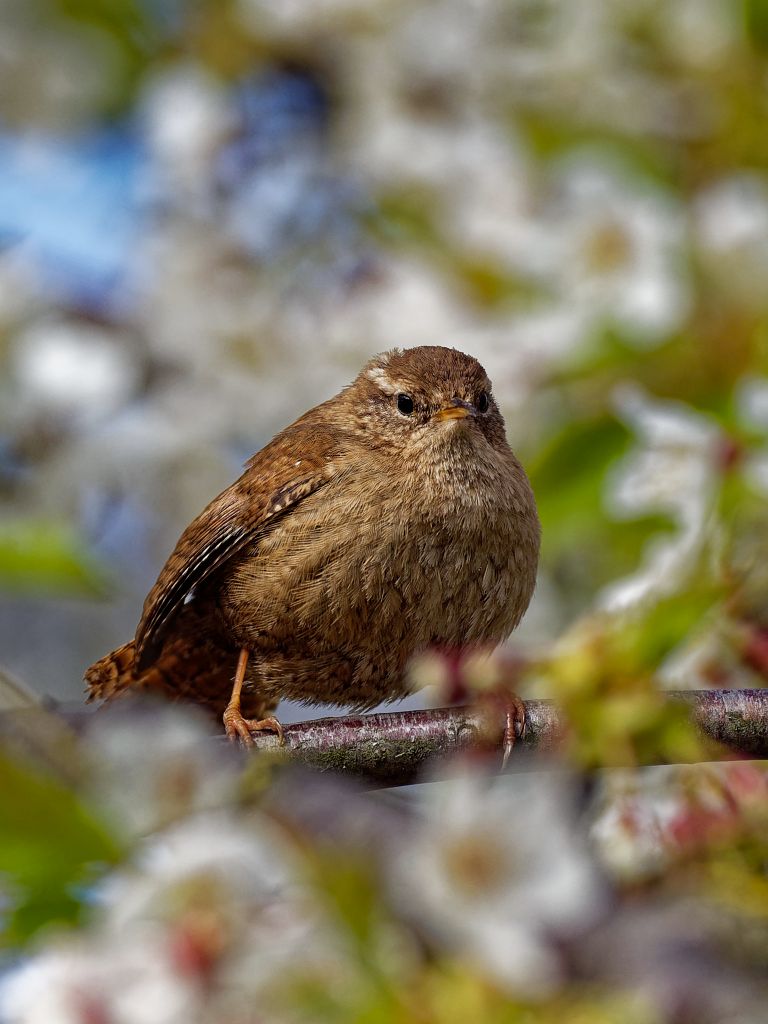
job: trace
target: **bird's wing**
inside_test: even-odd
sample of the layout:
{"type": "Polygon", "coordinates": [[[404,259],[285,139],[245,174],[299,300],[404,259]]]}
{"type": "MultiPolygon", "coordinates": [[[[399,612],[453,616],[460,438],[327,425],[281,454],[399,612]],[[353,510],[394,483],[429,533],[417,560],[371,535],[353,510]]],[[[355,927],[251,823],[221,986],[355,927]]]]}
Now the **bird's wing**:
{"type": "Polygon", "coordinates": [[[310,413],[283,432],[250,459],[242,476],[211,502],[183,533],[146,599],[136,635],[136,668],[140,671],[152,664],[158,657],[168,630],[179,610],[194,590],[214,572],[260,538],[279,517],[333,477],[337,468],[334,459],[341,447],[339,435],[310,413]]]}

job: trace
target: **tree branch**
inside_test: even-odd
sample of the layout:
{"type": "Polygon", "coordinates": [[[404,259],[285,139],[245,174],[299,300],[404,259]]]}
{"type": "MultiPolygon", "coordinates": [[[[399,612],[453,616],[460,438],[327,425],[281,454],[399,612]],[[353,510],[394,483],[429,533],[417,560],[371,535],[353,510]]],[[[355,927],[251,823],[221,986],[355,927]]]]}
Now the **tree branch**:
{"type": "MultiPolygon", "coordinates": [[[[462,707],[429,710],[383,713],[311,720],[284,726],[285,744],[281,748],[275,735],[262,733],[253,737],[257,749],[284,753],[289,760],[325,772],[337,772],[358,776],[381,785],[401,785],[417,781],[428,764],[433,767],[453,754],[479,747],[497,752],[500,766],[503,714],[462,707]],[[489,736],[496,740],[489,744],[489,736]]],[[[671,692],[668,698],[690,704],[693,721],[704,735],[726,746],[723,757],[768,757],[768,689],[671,692]]],[[[510,764],[519,768],[527,752],[557,749],[564,725],[554,702],[543,700],[526,701],[527,724],[525,737],[516,744],[510,764]]]]}

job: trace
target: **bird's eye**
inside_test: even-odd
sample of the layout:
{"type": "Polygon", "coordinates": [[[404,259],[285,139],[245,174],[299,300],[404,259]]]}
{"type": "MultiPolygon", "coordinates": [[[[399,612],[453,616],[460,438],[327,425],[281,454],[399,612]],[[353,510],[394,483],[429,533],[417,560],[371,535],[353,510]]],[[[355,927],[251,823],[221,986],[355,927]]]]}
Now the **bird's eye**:
{"type": "Polygon", "coordinates": [[[480,413],[485,413],[489,407],[489,397],[486,391],[481,391],[477,397],[475,405],[477,409],[480,413]]]}
{"type": "Polygon", "coordinates": [[[397,407],[400,413],[409,417],[413,412],[414,408],[414,403],[412,398],[409,394],[401,393],[397,395],[397,407]]]}

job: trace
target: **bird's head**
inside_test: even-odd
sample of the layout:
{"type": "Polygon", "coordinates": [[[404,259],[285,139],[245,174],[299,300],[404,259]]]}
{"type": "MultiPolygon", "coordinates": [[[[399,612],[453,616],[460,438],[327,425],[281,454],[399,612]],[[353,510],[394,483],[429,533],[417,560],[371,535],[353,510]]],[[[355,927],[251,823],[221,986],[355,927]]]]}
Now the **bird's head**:
{"type": "Polygon", "coordinates": [[[423,346],[404,350],[396,349],[380,354],[369,361],[344,394],[358,427],[375,443],[407,450],[489,444],[494,447],[506,446],[504,423],[493,396],[490,380],[480,363],[474,358],[453,349],[436,346],[423,346]]]}

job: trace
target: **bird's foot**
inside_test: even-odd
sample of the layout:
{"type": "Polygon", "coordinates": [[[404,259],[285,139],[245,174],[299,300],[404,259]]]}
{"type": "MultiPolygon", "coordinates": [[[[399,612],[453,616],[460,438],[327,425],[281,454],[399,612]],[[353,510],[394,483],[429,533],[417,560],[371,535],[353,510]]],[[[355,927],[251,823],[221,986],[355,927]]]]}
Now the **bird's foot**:
{"type": "Polygon", "coordinates": [[[516,741],[523,739],[526,729],[526,712],[525,705],[521,698],[515,693],[507,692],[504,696],[505,725],[503,735],[503,746],[502,769],[506,767],[516,741]]]}
{"type": "Polygon", "coordinates": [[[478,698],[478,705],[484,710],[487,723],[486,743],[491,744],[497,750],[499,720],[503,715],[502,748],[502,769],[506,767],[515,744],[524,737],[526,729],[526,711],[524,701],[510,689],[502,688],[483,692],[478,698]]]}
{"type": "Polygon", "coordinates": [[[263,731],[269,731],[277,733],[281,747],[285,742],[283,728],[278,719],[272,716],[256,720],[243,718],[239,705],[230,703],[224,713],[223,718],[225,732],[230,741],[235,742],[239,741],[242,746],[249,747],[253,746],[253,733],[263,731]]]}

